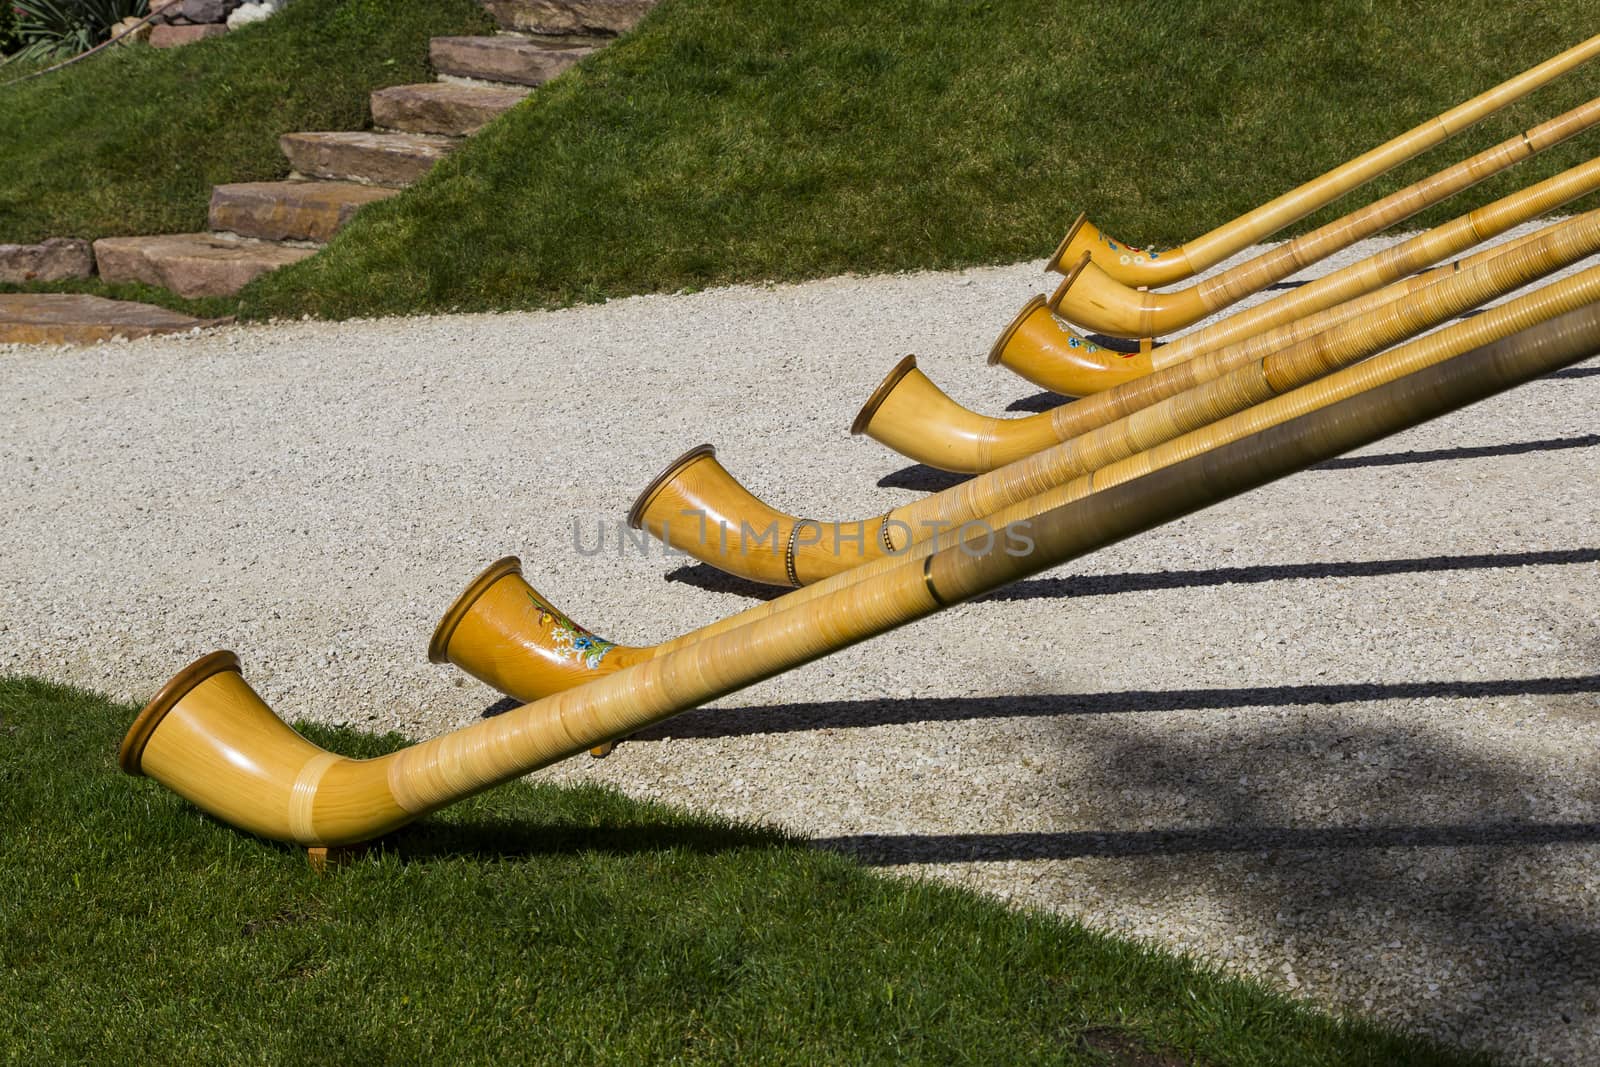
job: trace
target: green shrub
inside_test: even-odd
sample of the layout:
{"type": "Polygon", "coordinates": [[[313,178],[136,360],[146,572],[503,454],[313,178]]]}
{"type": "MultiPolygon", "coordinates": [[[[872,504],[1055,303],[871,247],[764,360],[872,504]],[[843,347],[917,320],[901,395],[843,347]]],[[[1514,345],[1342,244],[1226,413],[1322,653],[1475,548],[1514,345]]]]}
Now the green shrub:
{"type": "MultiPolygon", "coordinates": [[[[115,24],[130,16],[142,16],[148,12],[147,0],[12,0],[14,7],[11,13],[21,45],[19,57],[29,59],[63,58],[83,52],[108,39],[115,24]]],[[[5,43],[4,24],[0,22],[0,51],[5,43]]]]}
{"type": "Polygon", "coordinates": [[[20,40],[17,33],[16,17],[15,10],[10,4],[0,2],[0,57],[8,56],[20,46],[20,40]]]}

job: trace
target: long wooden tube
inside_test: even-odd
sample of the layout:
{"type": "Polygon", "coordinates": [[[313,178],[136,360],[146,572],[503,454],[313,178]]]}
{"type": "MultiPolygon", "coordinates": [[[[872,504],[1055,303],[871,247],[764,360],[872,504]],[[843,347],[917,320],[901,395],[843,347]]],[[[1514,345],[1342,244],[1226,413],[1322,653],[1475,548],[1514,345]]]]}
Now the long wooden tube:
{"type": "Polygon", "coordinates": [[[1161,252],[1137,248],[1110,238],[1080,214],[1050,259],[1048,269],[1065,270],[1087,253],[1113,278],[1129,286],[1157,287],[1180,282],[1214,265],[1432,147],[1600,54],[1600,36],[1596,36],[1346,163],[1177,248],[1161,252]]]}
{"type": "MultiPolygon", "coordinates": [[[[1541,241],[1564,222],[1401,280],[1380,289],[1157,371],[1137,376],[1110,389],[1032,415],[1003,418],[982,415],[958,404],[907,359],[889,374],[858,415],[851,432],[865,433],[902,455],[940,469],[970,474],[993,470],[1133,412],[1141,407],[1211,380],[1230,369],[1302,341],[1398,301],[1435,282],[1458,277],[1513,250],[1541,241]]],[[[1486,291],[1483,300],[1498,294],[1486,291]]]]}
{"type": "Polygon", "coordinates": [[[1595,158],[1383,250],[1366,259],[1191,332],[1147,353],[1126,354],[1099,346],[1057,319],[1039,297],[1029,303],[1002,333],[991,350],[988,362],[1003,365],[1040,386],[1071,396],[1090,395],[1343,302],[1464,251],[1505,231],[1600,189],[1600,160],[1595,158]]]}
{"type": "MultiPolygon", "coordinates": [[[[444,616],[429,652],[436,659],[446,659],[515,698],[531,699],[687,645],[871,577],[902,560],[927,555],[942,544],[936,531],[980,529],[1011,541],[1010,530],[1056,497],[1074,499],[1126,476],[1129,463],[1154,456],[1170,461],[1304,412],[1306,402],[1342,400],[1379,381],[1391,381],[1446,360],[1600,296],[1599,267],[1582,276],[1549,286],[1379,356],[1317,384],[1319,390],[1291,389],[1349,362],[1349,352],[1332,337],[1278,352],[1236,370],[1219,389],[1184,393],[1160,405],[1142,405],[1137,419],[1120,420],[1095,433],[1013,465],[1000,477],[981,477],[888,513],[897,547],[769,603],[755,607],[661,645],[628,647],[626,656],[589,664],[573,663],[555,686],[542,657],[527,646],[541,639],[541,629],[528,621],[520,604],[532,593],[513,561],[500,561],[473,582],[444,616]],[[1241,404],[1276,395],[1280,400],[1241,411],[1241,404]],[[461,618],[477,619],[473,628],[453,629],[461,618]],[[515,669],[520,659],[527,659],[527,671],[515,669]]],[[[1434,312],[1406,309],[1412,324],[1436,318],[1440,311],[1463,306],[1462,294],[1435,287],[1418,298],[1434,305],[1434,312]]],[[[1510,258],[1478,268],[1497,270],[1502,286],[1515,286],[1526,276],[1510,258]]],[[[1390,336],[1397,336],[1411,327],[1404,323],[1389,326],[1390,336]]]]}
{"type": "Polygon", "coordinates": [[[366,842],[448,804],[958,603],[1586,358],[1600,348],[1600,306],[1592,306],[1538,328],[1135,478],[1043,513],[1029,524],[1030,551],[1017,553],[965,538],[918,560],[898,562],[883,573],[589,683],[373,760],[353,760],[318,748],[284,725],[243,680],[232,652],[213,653],[176,675],[137,717],[118,755],[129,773],[148,775],[201,808],[250,833],[313,847],[366,842]]]}
{"type": "Polygon", "coordinates": [[[1080,327],[1118,337],[1151,338],[1180,330],[1350,245],[1383,230],[1538,153],[1592,128],[1600,119],[1600,98],[1595,99],[1312,231],[1279,244],[1245,262],[1183,288],[1165,291],[1140,291],[1123,284],[1092,262],[1065,278],[1048,302],[1053,311],[1080,327]]]}
{"type": "MultiPolygon", "coordinates": [[[[1048,487],[1127,458],[1346,366],[1560,268],[1600,252],[1600,210],[1552,228],[1542,237],[1296,344],[1218,373],[1209,381],[963,484],[871,519],[828,523],[788,519],[797,531],[804,524],[817,530],[814,538],[794,538],[763,551],[729,551],[730,539],[673,523],[681,515],[717,514],[722,522],[745,523],[738,504],[753,497],[709,455],[701,454],[687,468],[671,468],[655,481],[648,500],[642,497],[630,518],[680,550],[734,575],[772,584],[805,585],[897,551],[953,525],[979,521],[1048,487]]],[[[1554,293],[1576,292],[1600,300],[1600,271],[1590,277],[1495,308],[1474,330],[1448,333],[1455,347],[1429,347],[1434,359],[1447,358],[1527,325],[1554,293]]],[[[1382,366],[1401,357],[1377,357],[1382,366]]],[[[759,513],[763,518],[773,510],[763,504],[759,513]]]]}

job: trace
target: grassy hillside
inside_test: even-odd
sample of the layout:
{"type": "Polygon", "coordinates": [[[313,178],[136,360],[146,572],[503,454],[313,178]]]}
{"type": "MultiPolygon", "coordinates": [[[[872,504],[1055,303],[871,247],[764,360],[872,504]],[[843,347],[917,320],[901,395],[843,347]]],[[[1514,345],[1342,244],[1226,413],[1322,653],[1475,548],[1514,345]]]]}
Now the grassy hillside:
{"type": "MultiPolygon", "coordinates": [[[[204,230],[212,184],[284,177],[289,167],[277,148],[277,135],[294,130],[360,129],[369,121],[368,96],[373,88],[433,78],[427,63],[428,39],[434,35],[482,32],[490,23],[474,0],[298,0],[276,17],[219,39],[176,49],[121,48],[51,74],[0,89],[0,243],[33,241],[54,236],[105,236],[204,230]]],[[[22,69],[0,66],[0,84],[21,75],[22,69]]]]}
{"type": "MultiPolygon", "coordinates": [[[[512,783],[445,810],[325,878],[312,875],[301,852],[231,831],[155,784],[117,771],[115,745],[136,712],[75,690],[0,678],[0,796],[5,800],[0,859],[0,1059],[21,1064],[90,1063],[915,1063],[1368,1065],[1486,1063],[1358,1020],[1344,1021],[1184,960],[933,883],[877,877],[852,862],[771,833],[629,801],[610,791],[512,783]]],[[[352,755],[378,755],[402,742],[344,731],[310,730],[315,739],[352,755]]]]}
{"type": "MultiPolygon", "coordinates": [[[[1175,243],[1200,233],[1499,82],[1596,32],[1582,6],[1459,0],[1397,5],[1348,0],[1319,4],[1250,0],[1100,4],[1031,0],[665,0],[644,26],[499,121],[407,194],[367,211],[321,256],[263,279],[243,295],[248,315],[339,315],[533,307],[730,282],[1008,261],[1047,254],[1080,207],[1112,233],[1134,242],[1175,243]]],[[[1372,188],[1394,189],[1596,94],[1598,68],[1582,70],[1372,188]]],[[[1595,153],[1589,135],[1425,217],[1435,222],[1595,153]]]]}

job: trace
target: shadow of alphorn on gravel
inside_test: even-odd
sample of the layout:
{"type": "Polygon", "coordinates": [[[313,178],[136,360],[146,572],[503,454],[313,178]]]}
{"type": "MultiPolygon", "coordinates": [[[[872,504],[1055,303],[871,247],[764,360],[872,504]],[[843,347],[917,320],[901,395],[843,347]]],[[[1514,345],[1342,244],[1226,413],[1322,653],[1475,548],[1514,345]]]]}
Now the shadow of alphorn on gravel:
{"type": "Polygon", "coordinates": [[[1380,466],[1390,466],[1515,455],[1600,446],[1600,433],[1573,437],[1548,439],[1488,446],[1480,446],[1359,456],[1345,456],[1314,465],[1307,470],[1329,470],[1352,469],[1380,466]]]}
{"type": "Polygon", "coordinates": [[[1334,705],[1389,700],[1472,699],[1600,693],[1600,673],[1580,676],[1476,681],[1437,681],[1118,691],[1077,694],[1028,694],[1012,696],[857,700],[701,709],[637,733],[633,740],[698,739],[1002,718],[1037,718],[1171,712],[1334,705]]]}
{"type": "MultiPolygon", "coordinates": [[[[1268,565],[1024,579],[980,598],[974,602],[1088,597],[1173,589],[1340,577],[1380,577],[1407,574],[1534,566],[1567,565],[1600,562],[1600,547],[1526,552],[1404,558],[1404,559],[1268,565]]],[[[665,575],[665,580],[708,591],[733,594],[756,600],[772,600],[789,590],[732,576],[702,562],[679,567],[665,575]]]]}
{"type": "Polygon", "coordinates": [[[1352,577],[1373,577],[1470,570],[1581,564],[1600,562],[1600,547],[1540,551],[1404,558],[1386,560],[1318,562],[1096,575],[1077,575],[1023,580],[977,599],[997,601],[1088,597],[1172,589],[1221,586],[1295,580],[1352,577]]]}
{"type": "MultiPolygon", "coordinates": [[[[1547,439],[1485,446],[1470,446],[1445,449],[1341,457],[1306,468],[1311,472],[1443,462],[1566,450],[1600,446],[1600,433],[1572,437],[1547,439]]],[[[875,484],[879,487],[910,490],[920,492],[939,492],[953,487],[967,480],[969,476],[940,470],[920,463],[906,466],[883,477],[875,484]]]]}
{"type": "MultiPolygon", "coordinates": [[[[1070,402],[1073,398],[1050,391],[1042,391],[1016,399],[1009,403],[1004,410],[1008,411],[1034,413],[1048,411],[1070,402]]],[[[1539,380],[1574,379],[1581,379],[1600,376],[1600,367],[1579,366],[1566,368],[1549,373],[1539,380]]],[[[910,467],[906,470],[915,470],[917,467],[910,467]]]]}

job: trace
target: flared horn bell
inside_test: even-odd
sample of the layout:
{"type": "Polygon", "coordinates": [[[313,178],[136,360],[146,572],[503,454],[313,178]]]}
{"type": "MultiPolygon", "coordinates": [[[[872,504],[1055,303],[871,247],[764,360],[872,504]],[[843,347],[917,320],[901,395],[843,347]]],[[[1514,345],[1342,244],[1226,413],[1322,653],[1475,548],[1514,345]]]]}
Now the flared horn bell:
{"type": "Polygon", "coordinates": [[[120,747],[119,764],[126,773],[151,777],[205,811],[234,826],[266,838],[315,845],[347,844],[372,838],[413,819],[390,795],[374,762],[351,760],[333,755],[308,741],[280,720],[241,677],[238,657],[228,650],[203,656],[173,677],[140,713],[120,747]]]}
{"type": "Polygon", "coordinates": [[[707,443],[685,453],[656,475],[630,508],[627,521],[635,529],[646,529],[652,536],[695,558],[714,563],[719,569],[756,582],[796,587],[826,575],[801,571],[803,551],[822,540],[825,527],[821,522],[789,515],[772,508],[756,497],[721,465],[712,446],[707,443]]]}
{"type": "Polygon", "coordinates": [[[616,644],[578,625],[524,580],[519,559],[510,555],[494,562],[473,580],[448,609],[436,627],[428,647],[428,658],[435,663],[449,662],[501,692],[526,702],[571,688],[650,657],[650,650],[616,644]]]}
{"type": "Polygon", "coordinates": [[[982,415],[957,403],[916,366],[915,357],[907,356],[885,378],[855,418],[850,432],[864,434],[903,455],[938,469],[961,473],[980,473],[1058,443],[1048,415],[1003,419],[982,415]]]}
{"type": "Polygon", "coordinates": [[[1107,236],[1080,212],[1046,264],[1047,270],[1065,274],[1083,257],[1090,257],[1115,278],[1131,285],[1163,285],[1186,279],[1196,273],[1181,247],[1164,252],[1137,248],[1107,236]]]}
{"type": "Polygon", "coordinates": [[[1001,365],[1041,387],[1069,396],[1085,396],[1100,392],[1151,373],[1152,364],[1149,352],[1123,352],[1107,348],[1079,335],[1060,322],[1049,308],[1044,296],[1034,296],[1022,309],[996,340],[988,359],[989,365],[1001,365]]]}

